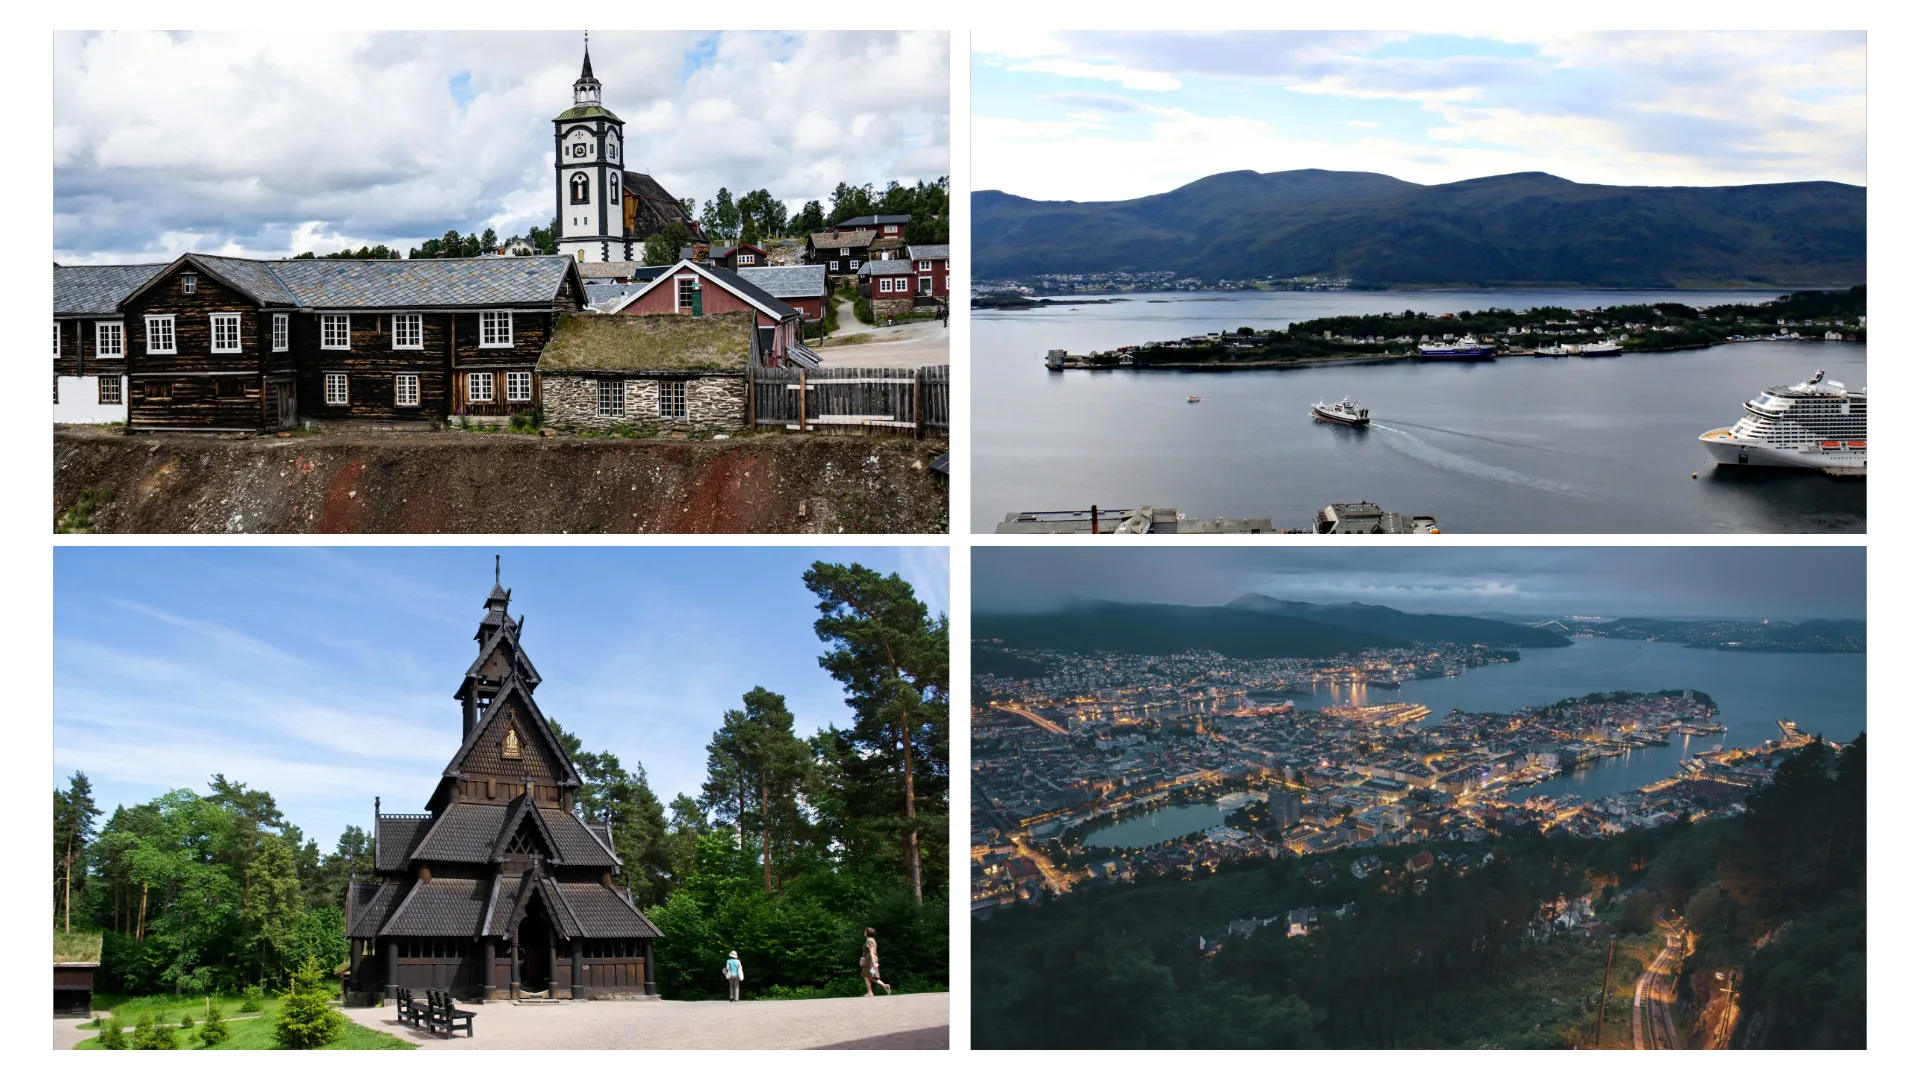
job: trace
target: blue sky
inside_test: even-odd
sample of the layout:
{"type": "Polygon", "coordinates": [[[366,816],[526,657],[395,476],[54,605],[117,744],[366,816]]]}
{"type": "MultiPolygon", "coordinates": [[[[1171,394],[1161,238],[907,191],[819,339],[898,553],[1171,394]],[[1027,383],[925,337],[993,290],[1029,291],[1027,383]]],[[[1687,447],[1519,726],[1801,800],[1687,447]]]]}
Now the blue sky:
{"type": "Polygon", "coordinates": [[[972,186],[1046,199],[1099,200],[1142,196],[1223,171],[1313,168],[1378,172],[1423,184],[1540,170],[1584,183],[1706,185],[1822,180],[1865,183],[1865,34],[1667,33],[1425,34],[1299,32],[1202,35],[1113,32],[1032,32],[1024,29],[972,35],[972,186]]]}
{"type": "MultiPolygon", "coordinates": [[[[64,262],[169,261],[185,250],[262,258],[382,243],[406,248],[449,230],[510,236],[548,223],[555,211],[551,119],[570,105],[582,58],[579,31],[344,32],[316,24],[287,32],[64,32],[54,36],[55,259],[64,262]]],[[[704,203],[724,184],[737,194],[765,187],[797,213],[806,199],[825,199],[837,183],[933,180],[949,172],[950,38],[946,31],[646,32],[594,32],[592,56],[606,106],[627,122],[627,167],[651,174],[676,196],[704,203]]]]}
{"type": "Polygon", "coordinates": [[[369,825],[375,794],[392,810],[417,811],[459,742],[460,713],[452,696],[477,649],[474,637],[499,551],[514,615],[527,617],[523,643],[545,680],[535,694],[543,709],[592,748],[642,763],[662,801],[697,790],[704,776],[706,742],[728,708],[756,683],[786,695],[802,733],[849,721],[840,686],[818,668],[813,603],[800,577],[816,558],[901,573],[936,611],[947,610],[946,548],[572,547],[564,548],[64,547],[55,558],[55,781],[79,769],[89,774],[102,807],[142,802],[174,787],[201,790],[214,772],[271,792],[289,818],[329,850],[346,824],[369,825]]]}

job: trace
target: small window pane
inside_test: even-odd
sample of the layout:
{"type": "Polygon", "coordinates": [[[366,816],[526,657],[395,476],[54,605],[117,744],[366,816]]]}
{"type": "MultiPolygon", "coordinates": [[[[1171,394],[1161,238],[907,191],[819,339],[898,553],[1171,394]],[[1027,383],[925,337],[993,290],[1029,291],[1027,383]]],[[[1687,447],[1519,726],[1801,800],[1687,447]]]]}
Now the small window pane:
{"type": "Polygon", "coordinates": [[[122,403],[121,379],[117,376],[103,376],[98,379],[98,403],[105,404],[117,405],[122,403]]]}
{"type": "Polygon", "coordinates": [[[325,403],[329,405],[345,405],[349,403],[348,388],[348,376],[343,373],[328,373],[324,376],[325,382],[325,403]]]}
{"type": "Polygon", "coordinates": [[[417,314],[398,314],[393,317],[393,348],[398,349],[417,349],[422,347],[422,316],[417,314]]]}
{"type": "Polygon", "coordinates": [[[289,318],[286,314],[274,314],[272,321],[272,350],[277,351],[286,351],[289,346],[288,334],[289,318]]]}
{"type": "Polygon", "coordinates": [[[527,402],[531,400],[531,373],[524,371],[515,371],[505,373],[506,397],[507,402],[527,402]]]}
{"type": "Polygon", "coordinates": [[[483,311],[481,315],[481,335],[480,346],[485,347],[509,347],[513,344],[512,335],[512,313],[504,311],[483,311]]]}
{"type": "Polygon", "coordinates": [[[602,380],[598,383],[597,406],[598,415],[605,417],[622,417],[626,414],[625,397],[625,382],[621,380],[602,380]]]}
{"type": "Polygon", "coordinates": [[[489,372],[473,372],[468,374],[468,396],[470,401],[479,402],[493,402],[493,374],[489,372]]]}
{"type": "Polygon", "coordinates": [[[396,406],[419,406],[419,376],[412,374],[401,374],[396,376],[395,402],[396,406]]]}
{"type": "Polygon", "coordinates": [[[323,349],[331,349],[344,350],[350,348],[350,335],[349,316],[342,314],[328,315],[324,313],[321,317],[321,345],[323,349]]]}
{"type": "Polygon", "coordinates": [[[685,418],[687,414],[686,409],[686,383],[682,381],[672,381],[660,383],[659,399],[661,416],[668,418],[685,418]]]}

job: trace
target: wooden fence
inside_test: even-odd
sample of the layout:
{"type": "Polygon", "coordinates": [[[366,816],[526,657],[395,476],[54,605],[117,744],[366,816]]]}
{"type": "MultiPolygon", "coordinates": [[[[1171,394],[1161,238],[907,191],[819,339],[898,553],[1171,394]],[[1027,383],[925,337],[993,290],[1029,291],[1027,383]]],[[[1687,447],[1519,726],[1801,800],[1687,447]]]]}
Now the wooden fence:
{"type": "Polygon", "coordinates": [[[870,431],[891,431],[914,436],[944,438],[949,430],[949,365],[921,368],[881,368],[825,367],[811,371],[783,368],[754,368],[751,387],[754,427],[779,427],[799,431],[860,429],[870,431]]]}

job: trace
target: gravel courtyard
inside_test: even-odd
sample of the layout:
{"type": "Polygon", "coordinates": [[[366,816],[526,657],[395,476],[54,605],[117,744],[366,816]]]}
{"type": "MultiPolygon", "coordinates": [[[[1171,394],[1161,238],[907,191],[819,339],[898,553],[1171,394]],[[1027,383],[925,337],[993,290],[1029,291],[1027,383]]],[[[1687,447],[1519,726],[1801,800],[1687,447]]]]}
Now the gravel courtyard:
{"type": "Polygon", "coordinates": [[[430,1050],[569,1049],[944,1049],[948,1046],[949,997],[946,993],[785,1001],[669,1001],[635,1002],[593,1001],[527,1005],[494,1002],[474,1009],[476,1038],[433,1036],[396,1021],[393,1008],[345,1010],[357,1023],[411,1040],[430,1050]]]}

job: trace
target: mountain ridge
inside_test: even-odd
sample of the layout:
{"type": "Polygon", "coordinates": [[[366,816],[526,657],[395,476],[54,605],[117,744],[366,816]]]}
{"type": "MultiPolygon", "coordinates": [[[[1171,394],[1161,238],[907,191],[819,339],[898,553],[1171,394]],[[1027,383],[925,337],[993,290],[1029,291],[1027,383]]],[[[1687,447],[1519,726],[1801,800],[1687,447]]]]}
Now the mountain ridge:
{"type": "Polygon", "coordinates": [[[1043,201],[992,189],[973,192],[975,274],[984,279],[1051,273],[1168,270],[1209,280],[1344,276],[1363,288],[1582,286],[1612,288],[1835,288],[1865,281],[1865,188],[1828,181],[1708,187],[1587,185],[1541,172],[1505,174],[1425,186],[1381,174],[1305,169],[1271,173],[1242,170],[1209,175],[1164,193],[1113,201],[1043,201]]]}

